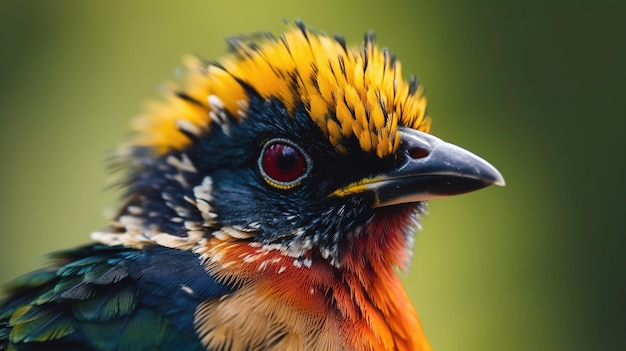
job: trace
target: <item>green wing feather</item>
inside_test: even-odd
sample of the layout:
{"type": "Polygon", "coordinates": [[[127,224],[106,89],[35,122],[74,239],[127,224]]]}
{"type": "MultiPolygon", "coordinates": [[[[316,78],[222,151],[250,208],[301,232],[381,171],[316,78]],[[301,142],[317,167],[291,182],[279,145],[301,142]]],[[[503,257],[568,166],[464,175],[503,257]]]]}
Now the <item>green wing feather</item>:
{"type": "Polygon", "coordinates": [[[128,282],[121,282],[106,290],[100,290],[91,298],[78,301],[72,305],[72,310],[76,318],[83,321],[104,321],[129,314],[134,310],[137,302],[135,285],[128,282]]]}
{"type": "Polygon", "coordinates": [[[10,336],[11,342],[15,343],[22,342],[33,342],[59,339],[71,334],[75,331],[73,320],[56,305],[47,305],[34,306],[32,305],[23,306],[17,309],[8,323],[13,326],[10,336]]]}
{"type": "Polygon", "coordinates": [[[126,248],[95,245],[55,255],[57,266],[52,269],[38,271],[19,278],[3,287],[5,296],[0,300],[0,350],[30,351],[35,350],[142,350],[176,349],[195,350],[202,349],[193,327],[193,313],[196,302],[183,299],[179,292],[182,279],[198,280],[198,291],[202,291],[199,286],[215,286],[214,290],[209,289],[206,296],[198,296],[199,300],[221,294],[227,290],[208,275],[202,281],[202,274],[206,274],[194,253],[176,252],[156,249],[150,253],[126,248]],[[165,272],[170,271],[175,274],[165,274],[157,267],[151,266],[157,256],[157,261],[171,266],[161,267],[165,272]],[[191,271],[193,276],[185,276],[177,271],[186,272],[190,264],[197,264],[197,269],[191,271]]]}

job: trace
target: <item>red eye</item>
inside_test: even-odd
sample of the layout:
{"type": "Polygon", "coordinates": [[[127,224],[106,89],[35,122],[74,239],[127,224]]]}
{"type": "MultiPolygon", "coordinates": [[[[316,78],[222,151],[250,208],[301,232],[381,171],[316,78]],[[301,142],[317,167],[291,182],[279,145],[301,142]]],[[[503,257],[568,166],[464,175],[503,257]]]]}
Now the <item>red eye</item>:
{"type": "Polygon", "coordinates": [[[292,142],[285,139],[272,139],[266,143],[259,158],[259,167],[262,174],[270,185],[280,188],[290,188],[297,185],[307,174],[310,160],[302,150],[292,142]]]}

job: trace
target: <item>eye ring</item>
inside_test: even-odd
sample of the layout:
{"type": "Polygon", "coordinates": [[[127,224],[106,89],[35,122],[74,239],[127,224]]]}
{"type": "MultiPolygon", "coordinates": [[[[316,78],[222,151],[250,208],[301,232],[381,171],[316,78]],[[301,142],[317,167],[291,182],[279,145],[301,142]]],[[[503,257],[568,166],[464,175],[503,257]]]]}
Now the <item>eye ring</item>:
{"type": "Polygon", "coordinates": [[[259,170],[265,181],[270,185],[276,188],[286,190],[297,186],[308,176],[311,166],[311,159],[305,151],[299,146],[290,140],[283,138],[274,138],[266,141],[261,151],[257,162],[259,170]]]}

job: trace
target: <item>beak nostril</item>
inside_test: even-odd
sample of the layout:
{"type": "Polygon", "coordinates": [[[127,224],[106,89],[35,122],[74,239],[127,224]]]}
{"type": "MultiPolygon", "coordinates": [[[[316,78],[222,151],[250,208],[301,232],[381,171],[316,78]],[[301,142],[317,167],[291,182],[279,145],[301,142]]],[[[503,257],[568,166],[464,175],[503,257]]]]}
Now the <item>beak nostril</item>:
{"type": "Polygon", "coordinates": [[[408,152],[409,156],[414,159],[418,159],[427,157],[429,155],[429,151],[425,149],[417,147],[413,147],[408,150],[408,152]]]}

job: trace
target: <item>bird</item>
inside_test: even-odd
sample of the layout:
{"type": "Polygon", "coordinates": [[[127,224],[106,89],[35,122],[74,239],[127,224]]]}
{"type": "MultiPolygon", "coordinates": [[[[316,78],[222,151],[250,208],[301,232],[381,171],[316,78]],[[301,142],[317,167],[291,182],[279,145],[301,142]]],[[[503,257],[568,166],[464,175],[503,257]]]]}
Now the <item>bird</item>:
{"type": "Polygon", "coordinates": [[[354,350],[431,350],[419,318],[398,275],[410,265],[415,237],[428,201],[505,183],[502,174],[488,162],[466,150],[430,134],[431,125],[423,85],[413,76],[403,77],[400,62],[388,49],[377,47],[374,32],[367,32],[361,45],[349,45],[343,37],[316,31],[296,20],[280,35],[265,33],[227,38],[228,53],[221,59],[212,61],[194,56],[185,58],[182,76],[133,121],[134,132],[116,151],[114,166],[122,170],[123,196],[107,227],[91,234],[91,244],[51,254],[49,265],[5,284],[0,302],[0,350],[354,350]]]}

